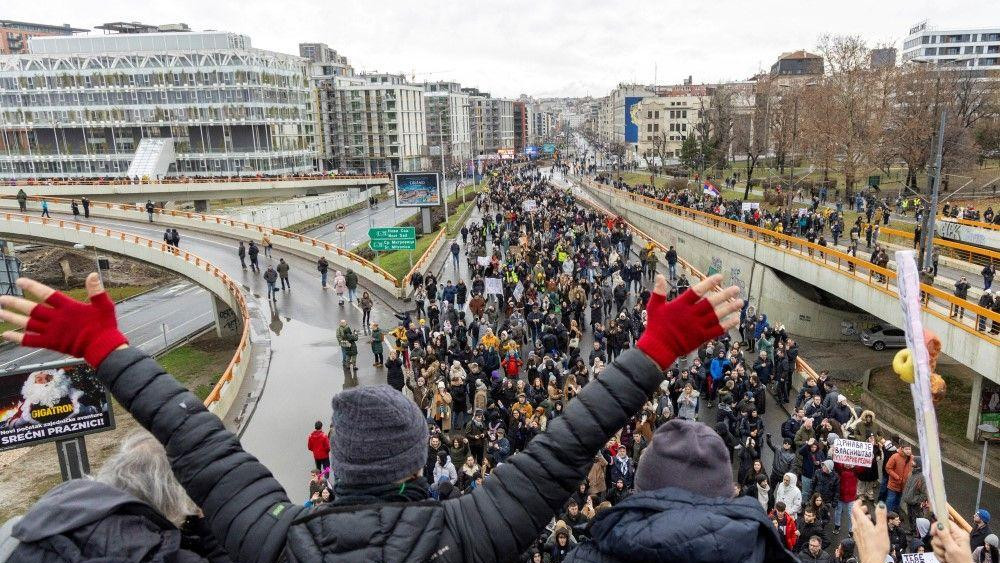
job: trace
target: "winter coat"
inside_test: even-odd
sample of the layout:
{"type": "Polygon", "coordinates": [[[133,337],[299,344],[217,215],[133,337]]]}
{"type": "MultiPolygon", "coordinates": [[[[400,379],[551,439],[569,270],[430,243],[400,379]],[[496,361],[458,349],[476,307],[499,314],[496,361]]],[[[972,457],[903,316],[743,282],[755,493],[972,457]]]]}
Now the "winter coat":
{"type": "Polygon", "coordinates": [[[681,489],[668,487],[663,489],[636,493],[598,515],[591,528],[591,542],[580,544],[564,561],[568,563],[612,563],[638,561],[682,561],[690,563],[737,561],[749,563],[794,563],[795,556],[784,548],[782,540],[756,500],[751,498],[709,498],[681,489]]]}
{"type": "Polygon", "coordinates": [[[309,434],[307,441],[307,449],[311,451],[315,460],[325,460],[329,458],[330,450],[330,443],[326,434],[321,430],[315,430],[309,434]]]}
{"type": "Polygon", "coordinates": [[[885,467],[886,473],[889,476],[888,481],[888,489],[898,492],[902,492],[905,484],[912,470],[913,464],[913,456],[905,457],[901,452],[897,451],[888,460],[885,467]]]}
{"type": "Polygon", "coordinates": [[[794,515],[798,513],[802,505],[802,494],[797,485],[797,476],[790,472],[783,475],[790,478],[789,483],[786,487],[783,481],[779,482],[774,490],[775,502],[780,501],[784,502],[786,507],[786,512],[794,515]]]}
{"type": "Polygon", "coordinates": [[[96,373],[123,407],[161,442],[171,444],[167,451],[178,480],[203,511],[215,536],[221,539],[227,552],[238,561],[270,563],[282,557],[290,563],[309,561],[423,562],[436,555],[435,563],[506,560],[526,549],[587,474],[595,455],[611,436],[611,430],[638,412],[663,379],[660,367],[638,350],[627,351],[604,369],[599,382],[587,385],[575,401],[521,452],[512,456],[471,493],[444,502],[380,503],[350,507],[320,507],[308,509],[290,501],[283,488],[257,459],[243,450],[239,442],[192,392],[186,390],[141,350],[128,348],[112,352],[100,365],[96,373]]]}
{"type": "Polygon", "coordinates": [[[607,490],[606,481],[606,472],[608,464],[607,460],[602,456],[596,456],[594,461],[587,475],[588,489],[590,493],[596,495],[607,490]]]}
{"type": "Polygon", "coordinates": [[[333,285],[335,290],[338,295],[343,295],[347,289],[346,278],[341,273],[337,273],[333,280],[333,285]]]}
{"type": "Polygon", "coordinates": [[[831,504],[839,500],[840,488],[840,479],[837,473],[834,471],[827,473],[821,469],[817,468],[813,477],[813,493],[819,493],[820,495],[827,504],[831,504]]]}
{"type": "Polygon", "coordinates": [[[806,546],[798,555],[799,561],[802,563],[835,563],[833,556],[824,550],[819,552],[819,556],[813,557],[810,552],[807,543],[806,546]]]}
{"type": "Polygon", "coordinates": [[[358,285],[358,277],[356,273],[352,270],[347,270],[345,278],[345,284],[348,290],[355,290],[358,285]]]}
{"type": "Polygon", "coordinates": [[[11,521],[0,530],[0,557],[4,563],[62,563],[68,561],[172,561],[176,563],[225,562],[231,561],[219,548],[211,534],[207,534],[198,543],[201,554],[194,552],[187,542],[182,543],[182,532],[155,509],[132,495],[109,485],[89,479],[76,479],[61,484],[50,490],[16,522],[11,521]]]}
{"type": "Polygon", "coordinates": [[[780,447],[773,445],[769,435],[766,440],[766,445],[773,451],[771,474],[772,478],[776,480],[781,478],[791,469],[796,457],[795,453],[791,451],[787,451],[780,447]]]}
{"type": "Polygon", "coordinates": [[[387,384],[396,389],[402,391],[405,382],[403,370],[403,362],[401,358],[397,357],[397,359],[388,359],[384,362],[387,369],[386,380],[387,384]]]}

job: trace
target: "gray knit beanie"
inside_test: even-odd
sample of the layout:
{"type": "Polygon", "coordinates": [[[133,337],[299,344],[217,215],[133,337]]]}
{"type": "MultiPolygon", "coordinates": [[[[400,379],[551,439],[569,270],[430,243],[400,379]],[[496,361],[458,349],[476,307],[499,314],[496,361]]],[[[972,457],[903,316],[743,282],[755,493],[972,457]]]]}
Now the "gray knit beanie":
{"type": "Polygon", "coordinates": [[[650,445],[641,453],[635,477],[635,489],[643,491],[655,490],[667,487],[681,488],[708,497],[731,497],[733,493],[733,478],[729,452],[721,437],[705,424],[682,419],[672,419],[656,429],[650,445]]]}
{"type": "Polygon", "coordinates": [[[341,392],[333,397],[332,405],[330,461],[335,480],[351,485],[377,485],[395,483],[421,471],[426,462],[429,436],[427,421],[415,403],[390,386],[382,384],[363,386],[341,392]]]}

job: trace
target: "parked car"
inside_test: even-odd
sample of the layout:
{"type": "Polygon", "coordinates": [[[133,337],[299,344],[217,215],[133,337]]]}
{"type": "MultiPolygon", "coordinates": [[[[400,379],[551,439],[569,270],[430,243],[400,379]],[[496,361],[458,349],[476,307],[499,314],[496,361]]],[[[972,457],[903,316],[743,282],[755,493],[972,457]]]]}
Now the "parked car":
{"type": "Polygon", "coordinates": [[[878,351],[884,350],[887,348],[901,348],[906,347],[905,332],[901,329],[893,327],[884,327],[880,325],[876,325],[862,332],[861,339],[862,343],[878,351]]]}

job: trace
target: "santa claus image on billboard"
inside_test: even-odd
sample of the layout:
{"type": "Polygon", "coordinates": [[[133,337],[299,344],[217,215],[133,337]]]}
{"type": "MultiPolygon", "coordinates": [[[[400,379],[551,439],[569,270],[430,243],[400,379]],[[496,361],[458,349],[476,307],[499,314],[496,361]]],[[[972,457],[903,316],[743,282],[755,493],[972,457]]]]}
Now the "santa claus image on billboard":
{"type": "Polygon", "coordinates": [[[75,388],[64,369],[34,371],[28,375],[21,388],[21,400],[15,409],[8,413],[4,425],[8,428],[14,428],[68,420],[78,416],[98,413],[98,408],[83,403],[84,391],[75,388]]]}

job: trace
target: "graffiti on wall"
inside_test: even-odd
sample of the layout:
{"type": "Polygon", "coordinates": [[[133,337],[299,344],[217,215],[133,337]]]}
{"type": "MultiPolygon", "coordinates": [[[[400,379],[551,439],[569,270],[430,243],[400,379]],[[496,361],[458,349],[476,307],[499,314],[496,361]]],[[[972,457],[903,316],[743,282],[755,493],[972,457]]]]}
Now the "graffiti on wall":
{"type": "Polygon", "coordinates": [[[730,277],[728,285],[734,285],[740,288],[740,297],[745,299],[747,296],[747,284],[743,277],[741,268],[737,266],[730,267],[730,277]]]}

